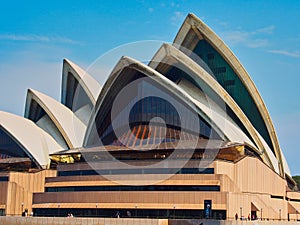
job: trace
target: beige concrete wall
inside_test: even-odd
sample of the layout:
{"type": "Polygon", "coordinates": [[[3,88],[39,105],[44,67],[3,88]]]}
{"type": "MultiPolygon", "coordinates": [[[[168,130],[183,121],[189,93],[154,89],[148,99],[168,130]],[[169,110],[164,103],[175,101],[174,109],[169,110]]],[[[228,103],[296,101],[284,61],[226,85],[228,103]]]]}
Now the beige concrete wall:
{"type": "Polygon", "coordinates": [[[44,192],[45,177],[52,177],[56,175],[56,171],[52,170],[44,170],[39,172],[33,173],[11,172],[9,174],[9,182],[5,182],[7,187],[2,189],[0,192],[0,200],[5,199],[5,209],[6,215],[21,215],[22,209],[24,210],[27,208],[30,213],[32,210],[32,196],[34,192],[44,192]],[[4,194],[3,190],[6,192],[4,194]],[[23,202],[23,207],[22,206],[23,202]]]}
{"type": "Polygon", "coordinates": [[[70,218],[40,217],[0,217],[0,224],[3,225],[42,225],[40,224],[47,225],[168,225],[168,220],[156,219],[144,219],[116,218],[70,218]]]}
{"type": "Polygon", "coordinates": [[[265,219],[270,218],[278,220],[279,219],[287,219],[288,209],[288,205],[286,201],[281,199],[274,199],[267,195],[246,193],[248,194],[234,193],[228,193],[228,204],[227,217],[232,220],[237,212],[240,218],[241,211],[240,207],[242,207],[242,212],[245,219],[251,212],[251,203],[254,203],[257,208],[258,208],[257,215],[260,219],[261,215],[265,219]],[[260,212],[262,208],[262,213],[260,212]]]}
{"type": "Polygon", "coordinates": [[[235,220],[225,221],[207,220],[169,220],[169,221],[168,225],[198,225],[202,223],[204,224],[202,225],[299,225],[299,222],[293,221],[258,221],[260,220],[254,221],[245,221],[235,220]]]}
{"type": "Polygon", "coordinates": [[[32,210],[32,192],[30,192],[22,187],[13,182],[8,182],[7,200],[5,209],[6,215],[21,215],[22,211],[22,203],[24,203],[23,206],[23,210],[28,209],[30,213],[32,210]]]}
{"type": "Polygon", "coordinates": [[[268,167],[260,161],[258,159],[254,158],[247,157],[236,164],[236,176],[235,181],[242,191],[243,192],[269,193],[268,194],[284,196],[286,192],[286,181],[279,176],[275,173],[268,167]]]}
{"type": "Polygon", "coordinates": [[[272,195],[285,196],[286,192],[286,181],[283,179],[271,169],[262,162],[256,158],[247,157],[234,164],[222,161],[215,161],[215,174],[226,174],[235,184],[237,189],[234,192],[253,193],[269,194],[272,195]]]}
{"type": "Polygon", "coordinates": [[[197,225],[201,223],[205,225],[298,225],[300,222],[290,221],[272,221],[274,220],[266,221],[237,221],[233,220],[229,221],[203,220],[177,220],[155,219],[145,219],[115,218],[66,218],[44,217],[0,217],[0,224],[3,225],[57,225],[197,225]]]}
{"type": "Polygon", "coordinates": [[[158,192],[138,192],[132,191],[130,192],[67,192],[58,192],[38,193],[34,194],[33,207],[36,208],[57,208],[59,202],[61,208],[95,208],[96,203],[100,204],[102,208],[134,208],[137,204],[139,208],[148,209],[173,209],[175,204],[176,209],[204,209],[204,200],[209,199],[213,199],[213,209],[219,209],[226,210],[227,195],[226,193],[218,192],[166,192],[162,191],[158,192]]]}
{"type": "Polygon", "coordinates": [[[29,191],[32,192],[43,192],[44,190],[45,177],[55,177],[57,172],[55,171],[57,170],[44,170],[39,172],[33,173],[28,173],[14,172],[10,172],[9,179],[10,182],[14,182],[15,183],[19,186],[23,187],[29,191]]]}
{"type": "MultiPolygon", "coordinates": [[[[232,180],[236,187],[234,192],[228,191],[227,213],[227,217],[233,219],[236,212],[240,217],[241,211],[246,218],[251,212],[251,202],[258,208],[257,216],[261,218],[261,208],[263,218],[287,219],[288,215],[288,205],[287,201],[283,199],[271,198],[271,195],[280,196],[284,197],[286,194],[286,181],[274,172],[267,166],[258,159],[248,157],[243,159],[235,164],[232,164],[220,161],[215,162],[215,172],[219,174],[227,174],[228,179],[232,180]]],[[[225,191],[223,187],[221,191],[225,191]]],[[[294,217],[292,214],[290,218],[294,217]]]]}
{"type": "Polygon", "coordinates": [[[8,182],[0,182],[0,204],[2,205],[6,204],[7,196],[8,182]]]}
{"type": "MultiPolygon", "coordinates": [[[[288,212],[288,202],[282,199],[271,198],[271,195],[285,196],[286,184],[285,180],[275,173],[261,161],[255,158],[247,157],[234,164],[222,161],[216,161],[212,163],[216,174],[177,174],[155,185],[173,185],[190,184],[197,185],[216,185],[220,184],[221,188],[221,192],[186,192],[182,191],[178,192],[113,192],[61,192],[35,193],[33,198],[34,208],[58,208],[57,203],[60,203],[61,208],[94,208],[96,203],[100,203],[102,208],[134,208],[137,204],[139,208],[150,209],[172,209],[175,204],[177,209],[204,209],[203,200],[210,199],[213,203],[213,209],[223,210],[227,210],[227,217],[232,219],[237,212],[240,217],[240,207],[244,208],[242,216],[247,217],[251,211],[251,203],[255,204],[258,209],[263,209],[263,218],[279,219],[281,210],[281,219],[287,219],[288,212]]],[[[100,179],[98,175],[98,180],[89,179],[94,177],[84,176],[79,179],[68,180],[69,177],[52,178],[44,185],[47,187],[72,186],[81,185],[85,186],[94,185],[116,185],[116,183],[108,180],[100,179]]],[[[120,175],[114,176],[114,179],[125,181],[123,180],[127,179],[129,183],[133,183],[137,180],[151,179],[154,175],[149,175],[120,175]]],[[[261,214],[259,210],[257,214],[259,218],[261,214]]]]}
{"type": "Polygon", "coordinates": [[[300,192],[287,192],[287,197],[291,199],[300,199],[300,192]]]}
{"type": "Polygon", "coordinates": [[[176,174],[170,177],[164,175],[148,174],[139,174],[137,175],[130,174],[126,175],[111,175],[112,180],[108,180],[105,178],[110,176],[104,177],[100,175],[96,176],[81,176],[79,181],[73,181],[65,180],[69,177],[61,177],[55,181],[47,182],[44,187],[55,187],[78,186],[111,186],[123,184],[132,185],[147,185],[153,181],[152,183],[156,185],[180,185],[184,184],[195,185],[220,185],[220,175],[210,174],[176,174]]]}
{"type": "MultiPolygon", "coordinates": [[[[247,217],[251,211],[251,203],[255,204],[258,209],[257,216],[260,217],[260,209],[263,208],[263,218],[279,219],[281,213],[281,219],[287,219],[288,213],[290,214],[290,218],[296,218],[295,210],[291,204],[300,209],[300,202],[289,203],[285,200],[276,198],[271,198],[271,195],[281,196],[285,196],[286,182],[258,159],[248,157],[243,159],[235,164],[222,161],[215,161],[212,165],[215,169],[215,174],[177,174],[156,184],[157,185],[180,185],[184,184],[195,185],[221,185],[221,192],[205,192],[179,191],[165,192],[161,191],[153,192],[138,192],[134,191],[120,192],[53,192],[43,193],[45,185],[51,187],[85,185],[116,185],[117,183],[112,181],[106,180],[99,175],[94,181],[95,176],[83,176],[79,179],[71,177],[50,178],[46,184],[44,183],[45,177],[55,175],[56,171],[43,171],[35,174],[11,173],[7,189],[6,215],[21,215],[21,202],[25,203],[23,209],[27,208],[31,211],[32,198],[34,203],[33,208],[57,208],[59,203],[61,208],[95,208],[96,204],[101,204],[101,208],[134,208],[137,204],[139,208],[148,209],[173,209],[175,205],[177,209],[204,209],[203,200],[210,199],[213,203],[213,210],[227,210],[227,217],[232,219],[237,212],[240,217],[240,207],[244,208],[242,216],[247,217]],[[37,192],[32,197],[33,191],[37,192]]],[[[142,180],[158,178],[155,175],[116,175],[114,179],[131,183],[135,183],[135,179],[142,180]]],[[[288,193],[288,196],[299,199],[299,194],[288,193]]]]}

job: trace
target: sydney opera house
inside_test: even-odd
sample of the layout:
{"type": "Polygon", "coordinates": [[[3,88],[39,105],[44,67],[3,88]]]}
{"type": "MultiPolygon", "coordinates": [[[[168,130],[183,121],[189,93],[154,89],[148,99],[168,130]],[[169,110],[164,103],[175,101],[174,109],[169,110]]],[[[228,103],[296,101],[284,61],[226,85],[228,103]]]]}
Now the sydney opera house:
{"type": "Polygon", "coordinates": [[[148,63],[143,63],[127,56],[122,57],[111,72],[102,88],[92,76],[68,59],[63,61],[61,97],[60,102],[36,90],[28,89],[24,117],[0,111],[0,169],[0,214],[5,215],[20,215],[26,209],[38,216],[66,216],[69,212],[76,216],[103,217],[175,218],[203,218],[224,219],[245,218],[277,220],[297,220],[300,207],[300,197],[277,138],[273,123],[264,102],[250,76],[226,44],[205,24],[194,15],[188,14],[172,44],[163,44],[148,63]]]}

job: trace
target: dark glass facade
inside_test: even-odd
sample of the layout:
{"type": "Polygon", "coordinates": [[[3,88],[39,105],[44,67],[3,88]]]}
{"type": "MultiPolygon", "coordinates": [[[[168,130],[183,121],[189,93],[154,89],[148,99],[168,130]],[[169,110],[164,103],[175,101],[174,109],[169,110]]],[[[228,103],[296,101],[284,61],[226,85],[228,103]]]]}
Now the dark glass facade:
{"type": "Polygon", "coordinates": [[[62,145],[68,148],[68,146],[67,142],[58,129],[58,128],[49,116],[45,111],[39,104],[38,102],[33,99],[32,98],[30,109],[29,116],[28,114],[28,119],[32,120],[35,123],[42,129],[50,135],[58,142],[62,145]],[[47,125],[41,125],[37,122],[42,118],[46,120],[47,121],[51,121],[51,126],[47,125]],[[48,132],[50,131],[48,130],[52,130],[55,132],[48,132]],[[54,133],[56,134],[54,135],[53,133],[54,133]]]}
{"type": "MultiPolygon", "coordinates": [[[[96,120],[97,132],[104,145],[136,146],[161,143],[166,142],[172,142],[180,140],[194,140],[200,137],[215,139],[221,139],[215,130],[202,118],[185,103],[176,97],[158,84],[152,84],[142,81],[135,86],[136,90],[132,90],[135,94],[135,98],[140,100],[137,100],[132,107],[126,107],[132,103],[130,102],[126,103],[122,102],[124,108],[118,109],[119,113],[113,116],[110,109],[102,120],[103,121],[97,120],[100,114],[99,111],[96,120]],[[160,120],[155,122],[152,121],[153,118],[160,118],[160,120]],[[154,96],[159,95],[164,96],[164,97],[154,96]],[[130,130],[126,129],[129,125],[130,130]],[[119,135],[115,135],[117,131],[119,135]]],[[[110,97],[111,102],[114,102],[114,96],[110,97]]],[[[111,108],[111,106],[106,107],[111,108]]]]}
{"type": "Polygon", "coordinates": [[[245,86],[237,75],[232,68],[220,54],[209,42],[204,39],[198,41],[197,45],[195,47],[192,51],[202,59],[207,65],[209,69],[207,67],[203,67],[211,74],[230,95],[236,102],[241,108],[252,124],[265,140],[274,153],[273,145],[269,133],[261,115],[253,99],[248,91],[245,86]]]}
{"type": "Polygon", "coordinates": [[[99,175],[111,175],[132,174],[174,174],[174,171],[177,171],[176,174],[214,174],[214,168],[152,168],[150,169],[127,169],[97,170],[82,170],[62,171],[58,171],[58,176],[80,176],[99,175]]]}
{"type": "MultiPolygon", "coordinates": [[[[205,218],[204,210],[200,210],[188,209],[189,210],[173,209],[142,209],[138,208],[134,209],[130,208],[131,209],[103,209],[98,207],[92,208],[74,209],[64,208],[48,209],[38,208],[34,209],[35,216],[47,216],[51,217],[56,216],[65,217],[71,213],[77,217],[103,217],[112,218],[118,216],[122,218],[150,218],[173,219],[201,219],[205,218]]],[[[226,210],[212,210],[211,217],[212,219],[225,220],[226,218],[226,210]]]]}
{"type": "Polygon", "coordinates": [[[2,158],[17,157],[28,157],[24,151],[24,149],[10,136],[8,132],[5,131],[3,127],[0,126],[0,153],[2,158]]]}
{"type": "Polygon", "coordinates": [[[93,107],[93,105],[83,88],[80,84],[75,78],[73,74],[70,72],[69,72],[67,77],[66,100],[65,105],[74,112],[75,112],[82,107],[88,104],[91,110],[93,107]]]}
{"type": "MultiPolygon", "coordinates": [[[[180,63],[176,63],[171,65],[163,63],[160,63],[156,70],[161,73],[169,79],[173,81],[174,83],[178,83],[182,80],[186,80],[197,87],[199,90],[199,92],[203,92],[201,86],[205,87],[206,90],[210,90],[208,92],[203,95],[207,96],[206,95],[210,97],[213,101],[226,111],[226,113],[237,125],[247,136],[254,144],[255,142],[250,134],[241,121],[237,116],[231,109],[227,104],[225,104],[223,100],[219,98],[217,93],[209,95],[210,91],[211,93],[215,93],[215,90],[213,90],[208,86],[206,86],[199,78],[197,81],[192,78],[190,74],[192,73],[189,68],[180,63]],[[200,81],[201,85],[199,83],[200,81]],[[169,69],[164,69],[167,68],[169,69]]],[[[213,74],[209,67],[208,67],[204,61],[197,59],[196,59],[198,63],[199,64],[204,68],[205,68],[207,72],[213,74]]],[[[214,59],[214,55],[212,54],[208,54],[207,58],[214,59]]],[[[227,81],[227,85],[232,84],[235,82],[227,81]]]]}
{"type": "Polygon", "coordinates": [[[155,191],[168,191],[166,192],[175,191],[203,191],[207,192],[211,191],[218,192],[220,191],[220,186],[214,185],[192,185],[194,186],[186,185],[170,185],[166,186],[162,185],[158,185],[138,186],[127,186],[123,185],[125,186],[79,186],[57,187],[47,187],[45,188],[45,192],[86,192],[103,191],[101,192],[109,191],[107,192],[114,191],[147,191],[145,192],[150,191],[150,192],[155,191]]]}
{"type": "Polygon", "coordinates": [[[3,176],[5,177],[0,177],[0,182],[5,182],[9,181],[9,177],[7,176],[3,176]]]}

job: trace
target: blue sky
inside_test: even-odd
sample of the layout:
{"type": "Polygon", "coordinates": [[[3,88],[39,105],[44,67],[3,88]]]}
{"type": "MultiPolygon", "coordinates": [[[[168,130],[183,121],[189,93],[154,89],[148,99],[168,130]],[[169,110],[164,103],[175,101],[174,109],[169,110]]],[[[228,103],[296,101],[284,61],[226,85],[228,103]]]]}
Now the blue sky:
{"type": "Polygon", "coordinates": [[[251,76],[258,88],[269,110],[279,137],[280,144],[290,166],[292,174],[300,174],[300,161],[298,157],[300,134],[300,103],[299,99],[300,93],[300,1],[175,1],[139,1],[6,1],[1,3],[0,14],[0,109],[23,116],[27,88],[33,88],[60,100],[60,93],[62,62],[63,58],[67,58],[85,68],[98,57],[113,48],[128,43],[146,40],[156,40],[172,42],[186,15],[191,11],[200,18],[216,32],[229,46],[237,56],[251,76]]]}

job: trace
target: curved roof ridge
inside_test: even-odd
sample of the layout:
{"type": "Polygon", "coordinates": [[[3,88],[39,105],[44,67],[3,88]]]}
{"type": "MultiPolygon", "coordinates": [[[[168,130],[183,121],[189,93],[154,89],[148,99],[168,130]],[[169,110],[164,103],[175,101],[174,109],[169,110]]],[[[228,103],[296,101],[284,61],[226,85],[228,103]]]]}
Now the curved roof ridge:
{"type": "Polygon", "coordinates": [[[100,84],[89,74],[77,65],[68,59],[64,59],[63,62],[62,86],[62,103],[64,103],[66,97],[66,93],[65,93],[67,84],[66,79],[68,75],[68,72],[74,72],[72,73],[76,80],[78,81],[85,91],[93,104],[95,104],[101,88],[100,84]]]}
{"type": "MultiPolygon", "coordinates": [[[[156,53],[150,62],[149,66],[154,68],[154,70],[158,66],[160,62],[165,61],[165,57],[170,57],[176,60],[184,65],[195,74],[212,89],[215,93],[217,95],[228,105],[237,116],[245,127],[253,139],[256,144],[257,144],[261,154],[266,150],[268,151],[267,159],[273,168],[278,168],[278,161],[275,166],[275,161],[270,159],[271,156],[270,153],[273,155],[270,148],[268,147],[266,143],[262,141],[262,137],[257,131],[244,113],[239,106],[222,86],[203,68],[199,65],[193,60],[185,54],[176,48],[169,44],[165,43],[161,47],[156,53]]],[[[192,77],[192,79],[196,79],[198,77],[192,77]]]]}
{"type": "MultiPolygon", "coordinates": [[[[180,86],[174,83],[170,80],[152,68],[132,58],[123,56],[116,65],[111,74],[107,82],[104,86],[99,96],[99,100],[96,105],[95,109],[96,109],[94,117],[96,117],[103,102],[107,96],[111,87],[116,80],[121,74],[122,69],[129,66],[132,68],[134,67],[137,71],[141,71],[148,73],[149,77],[155,77],[156,81],[163,85],[168,89],[181,98],[185,100],[185,102],[194,108],[196,107],[196,111],[215,129],[221,134],[219,135],[226,137],[227,140],[244,142],[248,138],[244,139],[240,138],[242,135],[240,131],[238,140],[237,135],[233,135],[233,132],[226,133],[220,129],[220,119],[215,123],[212,117],[212,114],[207,111],[202,104],[200,104],[197,100],[190,96],[190,94],[180,86]],[[230,139],[226,136],[230,134],[230,139]]],[[[86,145],[88,140],[87,139],[92,128],[90,123],[87,129],[87,135],[86,133],[84,144],[86,145]]],[[[95,122],[95,118],[91,118],[90,122],[95,122]]],[[[249,144],[254,144],[250,142],[249,144]]]]}
{"type": "Polygon", "coordinates": [[[25,117],[29,119],[29,115],[31,104],[33,98],[44,110],[51,119],[67,143],[70,148],[79,147],[82,145],[83,138],[86,127],[77,117],[71,110],[59,102],[52,98],[38,91],[32,89],[28,89],[26,102],[25,113],[25,117]]]}
{"type": "Polygon", "coordinates": [[[0,110],[0,125],[4,128],[6,132],[8,132],[13,139],[15,141],[19,144],[26,153],[39,167],[44,168],[48,166],[50,161],[49,157],[49,153],[52,153],[63,149],[50,135],[40,128],[30,120],[20,116],[6,112],[0,110]],[[32,137],[36,137],[33,142],[32,137]]]}
{"type": "MultiPolygon", "coordinates": [[[[222,129],[225,134],[229,139],[230,141],[235,142],[241,143],[245,143],[255,149],[254,145],[250,139],[246,136],[242,130],[226,118],[226,115],[221,115],[224,114],[213,110],[214,106],[212,108],[212,100],[208,102],[208,105],[205,104],[206,102],[196,98],[192,97],[193,98],[196,105],[203,110],[206,115],[208,115],[211,120],[220,127],[222,127],[222,129]]],[[[179,82],[180,87],[182,87],[180,84],[179,82]]]]}
{"type": "Polygon", "coordinates": [[[219,38],[215,32],[211,30],[208,26],[197,17],[193,14],[188,14],[184,22],[176,36],[173,43],[180,46],[184,42],[184,37],[183,33],[187,33],[190,28],[197,28],[197,35],[204,36],[209,43],[213,45],[216,49],[233,69],[253,99],[262,117],[272,142],[273,147],[277,158],[279,161],[280,173],[284,178],[284,170],[282,160],[282,155],[275,129],[266,106],[262,99],[260,94],[254,83],[245,69],[242,65],[237,58],[225,43],[219,38]]]}

